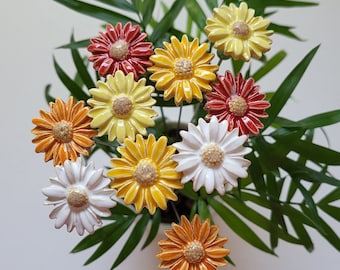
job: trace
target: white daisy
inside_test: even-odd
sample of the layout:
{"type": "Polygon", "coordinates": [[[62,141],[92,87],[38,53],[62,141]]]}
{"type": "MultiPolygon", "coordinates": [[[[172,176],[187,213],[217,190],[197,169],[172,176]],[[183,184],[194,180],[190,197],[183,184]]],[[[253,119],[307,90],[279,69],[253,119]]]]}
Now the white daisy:
{"type": "Polygon", "coordinates": [[[47,196],[45,204],[55,206],[49,217],[52,219],[56,219],[55,226],[57,229],[61,228],[64,224],[67,225],[67,229],[70,233],[75,227],[78,235],[83,235],[85,229],[89,233],[94,233],[94,226],[103,224],[100,217],[107,217],[111,215],[110,208],[114,207],[117,203],[110,198],[114,195],[114,190],[107,187],[111,180],[103,177],[103,169],[95,169],[92,161],[86,167],[80,157],[74,162],[70,160],[65,161],[63,166],[55,166],[57,177],[50,178],[51,186],[42,189],[42,193],[47,196]]]}
{"type": "Polygon", "coordinates": [[[193,180],[193,190],[198,191],[203,185],[209,195],[215,189],[222,195],[232,187],[238,186],[237,179],[248,177],[247,169],[250,165],[250,161],[242,157],[251,152],[251,148],[242,146],[247,139],[246,135],[239,136],[239,132],[237,128],[232,130],[231,132],[227,131],[228,124],[226,120],[219,122],[214,115],[208,124],[203,118],[199,119],[198,126],[189,123],[188,127],[188,131],[180,131],[182,141],[172,144],[176,147],[178,154],[173,155],[172,159],[179,163],[175,170],[183,173],[182,184],[193,180]]]}

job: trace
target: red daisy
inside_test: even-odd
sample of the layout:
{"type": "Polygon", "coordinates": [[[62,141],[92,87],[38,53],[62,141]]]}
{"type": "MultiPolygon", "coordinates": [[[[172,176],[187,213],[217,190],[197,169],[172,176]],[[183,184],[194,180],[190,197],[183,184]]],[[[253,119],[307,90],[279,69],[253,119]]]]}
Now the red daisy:
{"type": "Polygon", "coordinates": [[[254,84],[254,79],[252,78],[245,80],[240,72],[235,78],[230,71],[226,71],[225,76],[218,76],[218,82],[212,84],[213,91],[205,95],[207,102],[203,108],[209,112],[205,119],[210,120],[212,116],[216,116],[219,122],[223,120],[228,120],[228,130],[230,131],[235,128],[239,128],[239,133],[247,135],[250,133],[257,135],[260,129],[264,127],[258,118],[265,118],[269,116],[264,110],[270,107],[270,103],[264,100],[265,98],[265,94],[259,93],[260,86],[254,84]]]}
{"type": "Polygon", "coordinates": [[[147,35],[146,33],[140,33],[140,25],[132,25],[130,21],[123,26],[121,23],[117,23],[115,27],[109,24],[106,25],[106,32],[99,32],[99,37],[90,39],[91,43],[87,48],[92,54],[89,58],[89,62],[93,62],[93,66],[98,72],[100,76],[105,77],[109,74],[113,75],[118,70],[122,70],[126,75],[131,72],[134,74],[134,78],[137,79],[139,75],[144,75],[146,72],[146,68],[153,65],[149,58],[153,53],[151,42],[145,42],[147,35]]]}

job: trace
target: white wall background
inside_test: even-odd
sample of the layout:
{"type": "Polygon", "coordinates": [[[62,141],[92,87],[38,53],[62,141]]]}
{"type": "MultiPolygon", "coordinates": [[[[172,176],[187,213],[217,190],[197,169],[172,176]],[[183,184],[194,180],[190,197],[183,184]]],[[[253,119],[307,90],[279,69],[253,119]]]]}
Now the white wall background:
{"type": "MultiPolygon", "coordinates": [[[[52,56],[55,47],[67,43],[73,28],[77,39],[85,38],[96,34],[100,26],[100,22],[69,10],[52,1],[38,0],[25,1],[1,1],[0,29],[1,39],[0,45],[1,59],[0,65],[1,93],[2,103],[0,109],[2,119],[0,130],[1,151],[0,224],[0,269],[47,269],[51,270],[64,269],[109,269],[117,254],[117,250],[112,250],[100,260],[86,267],[82,267],[82,263],[87,259],[91,251],[73,255],[68,253],[80,239],[75,233],[68,234],[65,229],[55,230],[53,221],[47,217],[52,208],[43,205],[44,196],[40,193],[41,188],[48,185],[48,178],[55,175],[51,163],[43,164],[43,154],[34,154],[34,147],[31,143],[31,118],[37,116],[40,108],[48,109],[42,93],[46,83],[53,83],[53,95],[65,97],[66,93],[54,72],[52,61],[52,56]]],[[[289,10],[275,16],[275,21],[296,26],[296,32],[307,41],[300,42],[274,37],[273,52],[286,47],[289,56],[281,66],[261,83],[263,91],[275,89],[297,62],[311,49],[321,42],[321,47],[294,95],[294,99],[288,105],[284,111],[284,115],[297,119],[328,110],[340,108],[339,70],[340,56],[339,52],[340,0],[322,0],[318,7],[289,10]]],[[[319,270],[323,268],[329,270],[338,270],[340,263],[340,254],[335,250],[320,236],[312,231],[315,243],[315,252],[309,253],[302,248],[282,242],[277,251],[278,257],[271,256],[255,250],[226,229],[229,240],[227,247],[232,249],[232,258],[237,263],[237,267],[229,266],[224,269],[246,270],[255,269],[269,270],[300,269],[319,270]]],[[[158,252],[158,247],[152,247],[141,253],[138,248],[132,256],[116,269],[157,269],[158,260],[149,255],[158,252]]],[[[334,149],[340,150],[338,135],[340,128],[339,124],[327,129],[334,149]]],[[[335,230],[340,234],[340,224],[330,221],[335,230]]],[[[340,178],[340,170],[334,170],[335,175],[340,178]]]]}

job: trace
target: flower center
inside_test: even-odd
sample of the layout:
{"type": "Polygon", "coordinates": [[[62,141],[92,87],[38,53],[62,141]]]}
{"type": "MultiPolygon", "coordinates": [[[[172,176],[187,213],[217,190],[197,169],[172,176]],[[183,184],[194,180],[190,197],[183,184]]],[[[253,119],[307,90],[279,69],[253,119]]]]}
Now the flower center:
{"type": "Polygon", "coordinates": [[[130,113],[133,107],[132,101],[129,98],[125,97],[119,97],[115,99],[114,98],[112,105],[112,107],[114,114],[121,118],[123,118],[127,117],[130,113]]]}
{"type": "Polygon", "coordinates": [[[197,263],[201,261],[204,257],[205,256],[204,249],[202,245],[199,241],[195,240],[195,241],[189,243],[183,252],[184,254],[185,259],[190,263],[197,263]]]}
{"type": "Polygon", "coordinates": [[[72,127],[71,123],[64,121],[60,121],[54,125],[52,132],[56,140],[63,143],[67,143],[71,141],[73,132],[72,131],[72,127]]]}
{"type": "Polygon", "coordinates": [[[191,76],[193,72],[193,65],[191,60],[185,59],[178,59],[180,60],[176,60],[174,66],[174,70],[176,74],[176,75],[181,77],[186,78],[191,76]]]}
{"type": "Polygon", "coordinates": [[[204,164],[205,165],[210,168],[214,168],[219,167],[222,163],[224,159],[224,153],[216,144],[212,143],[207,145],[203,148],[203,150],[201,154],[202,161],[204,164]]]}
{"type": "Polygon", "coordinates": [[[250,31],[248,24],[244,22],[235,22],[232,27],[232,31],[234,36],[245,39],[249,37],[250,31]]]}
{"type": "Polygon", "coordinates": [[[109,52],[109,55],[114,58],[118,60],[122,60],[123,59],[128,55],[129,51],[129,47],[128,43],[124,40],[119,40],[117,41],[111,45],[109,52]]]}
{"type": "Polygon", "coordinates": [[[133,176],[134,176],[138,184],[139,184],[142,186],[149,186],[158,178],[158,174],[156,169],[154,165],[150,162],[152,161],[145,160],[141,160],[143,161],[140,161],[134,172],[133,176]]]}
{"type": "Polygon", "coordinates": [[[81,187],[80,187],[75,186],[70,188],[67,194],[67,201],[70,206],[74,208],[80,208],[84,207],[88,204],[89,198],[87,192],[81,187]]]}
{"type": "Polygon", "coordinates": [[[236,96],[231,97],[231,98],[228,103],[231,114],[232,113],[236,116],[244,116],[248,108],[248,106],[246,100],[242,97],[236,95],[236,96]]]}

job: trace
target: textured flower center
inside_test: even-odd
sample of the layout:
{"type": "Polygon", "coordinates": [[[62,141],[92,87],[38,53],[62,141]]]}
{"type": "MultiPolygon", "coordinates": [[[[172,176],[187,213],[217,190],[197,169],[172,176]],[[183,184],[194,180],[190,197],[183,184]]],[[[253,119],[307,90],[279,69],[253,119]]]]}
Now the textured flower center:
{"type": "Polygon", "coordinates": [[[189,243],[183,252],[184,254],[185,259],[190,263],[197,263],[201,261],[204,257],[205,256],[204,249],[201,243],[200,242],[195,240],[195,241],[189,243]]]}
{"type": "Polygon", "coordinates": [[[176,74],[176,75],[181,77],[186,78],[191,76],[193,72],[193,65],[191,60],[185,59],[180,59],[176,61],[174,65],[174,70],[176,74]]]}
{"type": "Polygon", "coordinates": [[[56,140],[63,143],[67,143],[71,141],[73,132],[72,131],[72,127],[71,123],[65,121],[61,121],[57,123],[54,126],[52,131],[54,136],[56,140]]]}
{"type": "Polygon", "coordinates": [[[87,192],[81,187],[76,187],[76,186],[70,188],[67,194],[67,201],[70,206],[74,208],[80,208],[84,207],[88,204],[89,198],[87,192]]]}
{"type": "Polygon", "coordinates": [[[114,99],[112,104],[113,112],[119,117],[123,118],[128,117],[133,107],[133,103],[132,102],[129,98],[125,97],[119,97],[115,99],[114,99]]]}
{"type": "Polygon", "coordinates": [[[224,153],[216,144],[212,143],[207,145],[203,148],[203,150],[201,154],[202,161],[204,164],[205,165],[210,168],[214,168],[219,167],[222,163],[224,159],[224,153]]]}
{"type": "Polygon", "coordinates": [[[149,186],[158,178],[158,174],[156,169],[154,165],[150,162],[152,161],[145,160],[141,160],[143,161],[140,161],[134,172],[134,176],[138,184],[142,185],[143,186],[149,186]]]}
{"type": "Polygon", "coordinates": [[[233,35],[239,38],[243,38],[245,39],[249,37],[250,31],[248,24],[244,22],[235,22],[232,27],[232,29],[233,35]]]}
{"type": "Polygon", "coordinates": [[[110,56],[118,60],[122,60],[123,59],[128,55],[129,51],[129,47],[128,43],[124,40],[119,40],[117,41],[111,45],[109,52],[110,56]]]}
{"type": "Polygon", "coordinates": [[[236,116],[244,116],[248,108],[247,102],[246,101],[243,97],[237,96],[232,96],[228,103],[231,114],[232,113],[236,116]]]}

